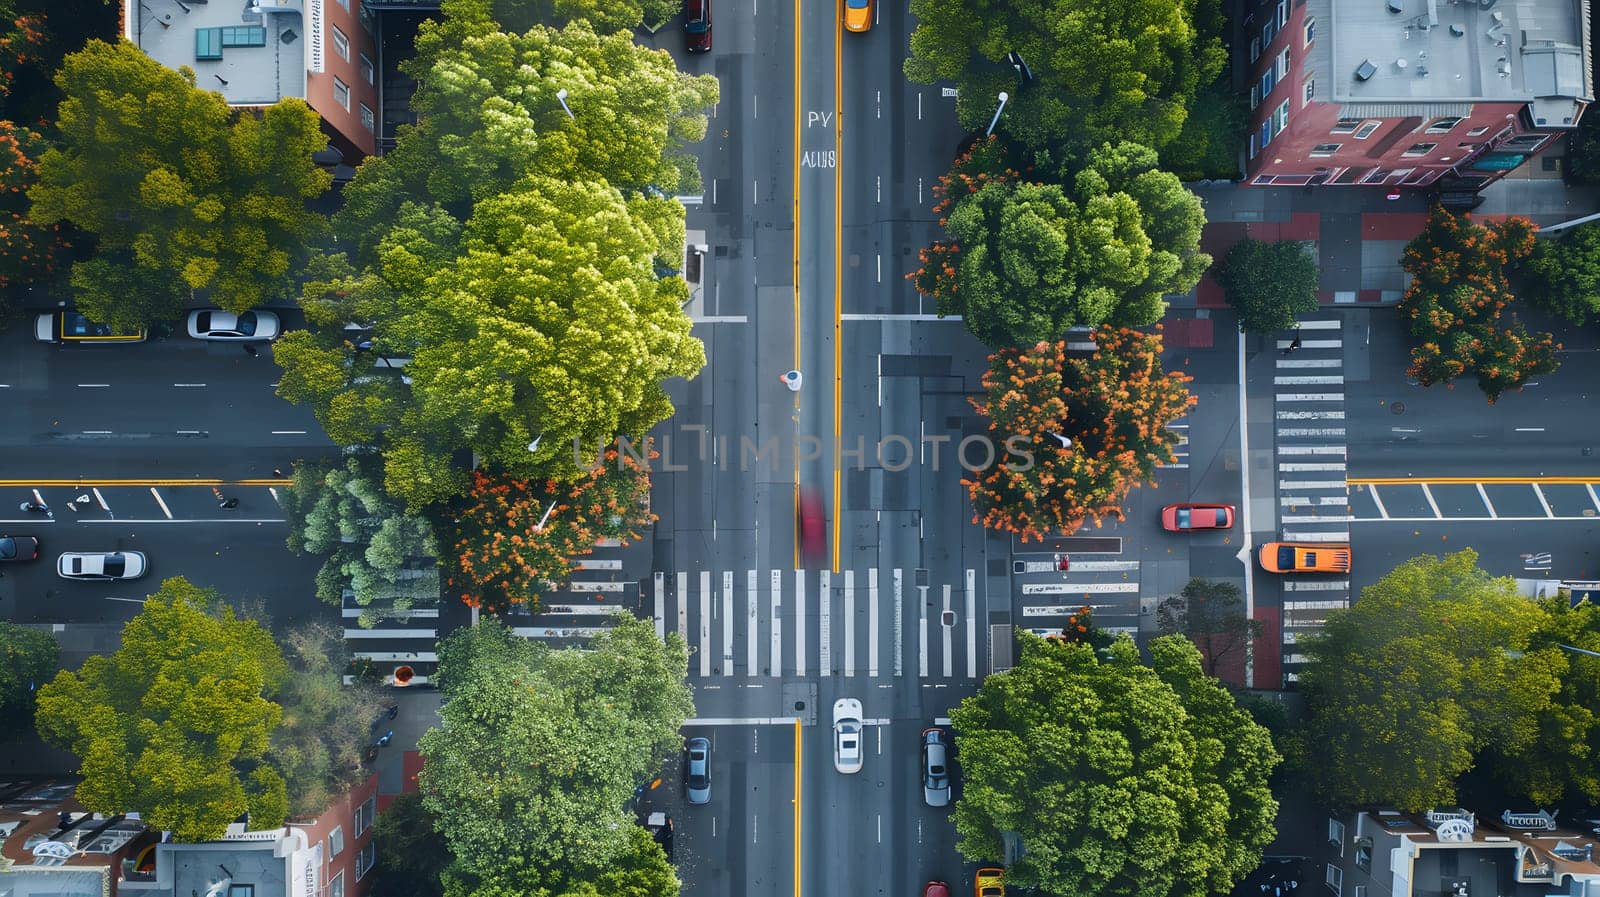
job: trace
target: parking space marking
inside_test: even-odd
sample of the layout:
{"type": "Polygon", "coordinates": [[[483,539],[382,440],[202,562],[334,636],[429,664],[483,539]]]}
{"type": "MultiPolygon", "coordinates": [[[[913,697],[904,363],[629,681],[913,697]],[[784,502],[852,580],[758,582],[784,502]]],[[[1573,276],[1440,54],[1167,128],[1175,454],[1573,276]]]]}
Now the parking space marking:
{"type": "Polygon", "coordinates": [[[1497,517],[1499,516],[1484,488],[1483,484],[1477,483],[1475,486],[1485,507],[1488,511],[1491,517],[1497,517]]]}
{"type": "Polygon", "coordinates": [[[150,491],[163,512],[168,519],[172,519],[173,515],[166,503],[165,503],[156,487],[150,487],[150,491]]]}
{"type": "Polygon", "coordinates": [[[1442,519],[1442,515],[1439,508],[1432,495],[1428,486],[1425,482],[1422,486],[1423,493],[1436,518],[1442,519]]]}
{"type": "Polygon", "coordinates": [[[878,571],[876,566],[868,569],[869,637],[868,665],[869,669],[869,676],[876,678],[879,674],[879,649],[878,645],[879,631],[878,617],[879,603],[879,594],[878,571]]]}
{"type": "Polygon", "coordinates": [[[1600,510],[1600,496],[1597,496],[1592,484],[1585,484],[1585,488],[1591,500],[1591,503],[1595,506],[1597,510],[1600,510]]]}
{"type": "Polygon", "coordinates": [[[1370,494],[1379,511],[1383,519],[1388,519],[1389,515],[1381,499],[1380,491],[1377,487],[1373,487],[1370,494]]]}
{"type": "Polygon", "coordinates": [[[844,673],[845,677],[854,677],[855,671],[854,612],[855,608],[854,583],[854,575],[853,570],[845,570],[844,574],[843,597],[845,651],[844,673]]]}
{"type": "Polygon", "coordinates": [[[1538,483],[1531,484],[1534,492],[1547,516],[1551,518],[1555,516],[1543,492],[1538,483]]]}

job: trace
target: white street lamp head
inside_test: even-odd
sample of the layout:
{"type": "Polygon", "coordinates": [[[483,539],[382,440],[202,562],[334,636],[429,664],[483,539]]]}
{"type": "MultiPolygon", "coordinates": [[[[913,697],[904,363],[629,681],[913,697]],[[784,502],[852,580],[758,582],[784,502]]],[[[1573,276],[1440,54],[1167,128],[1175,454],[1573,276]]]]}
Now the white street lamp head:
{"type": "Polygon", "coordinates": [[[565,100],[568,94],[567,90],[564,88],[559,88],[556,93],[556,97],[560,100],[565,100]]]}
{"type": "Polygon", "coordinates": [[[1008,92],[1004,91],[1000,91],[997,96],[998,100],[1002,102],[1006,102],[1009,98],[1008,92]]]}

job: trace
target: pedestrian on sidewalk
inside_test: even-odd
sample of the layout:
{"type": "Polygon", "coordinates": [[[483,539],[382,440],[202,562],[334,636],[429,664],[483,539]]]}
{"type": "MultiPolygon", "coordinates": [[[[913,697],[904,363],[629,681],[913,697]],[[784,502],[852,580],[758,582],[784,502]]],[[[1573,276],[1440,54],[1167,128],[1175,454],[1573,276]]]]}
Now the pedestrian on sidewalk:
{"type": "Polygon", "coordinates": [[[1290,344],[1281,353],[1286,356],[1302,348],[1301,332],[1297,327],[1296,333],[1290,344]]]}

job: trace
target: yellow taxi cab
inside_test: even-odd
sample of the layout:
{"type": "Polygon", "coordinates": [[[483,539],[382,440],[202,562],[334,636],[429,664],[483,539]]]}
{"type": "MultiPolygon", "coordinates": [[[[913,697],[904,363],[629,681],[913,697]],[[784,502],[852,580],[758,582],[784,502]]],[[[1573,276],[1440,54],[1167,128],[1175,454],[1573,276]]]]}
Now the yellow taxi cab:
{"type": "Polygon", "coordinates": [[[95,323],[75,311],[65,310],[38,315],[35,322],[35,336],[38,341],[49,343],[87,343],[91,344],[143,342],[147,334],[143,328],[132,334],[116,334],[110,325],[95,323]]]}
{"type": "Polygon", "coordinates": [[[845,30],[853,32],[865,32],[869,30],[873,21],[873,6],[874,0],[842,0],[843,6],[843,21],[845,30]]]}
{"type": "Polygon", "coordinates": [[[977,870],[974,881],[975,897],[1004,897],[1005,891],[1003,876],[1003,869],[992,867],[985,867],[977,870]]]}
{"type": "Polygon", "coordinates": [[[1349,544],[1337,543],[1312,543],[1268,542],[1260,548],[1258,557],[1263,570],[1274,573],[1348,573],[1351,568],[1351,552],[1349,544]]]}

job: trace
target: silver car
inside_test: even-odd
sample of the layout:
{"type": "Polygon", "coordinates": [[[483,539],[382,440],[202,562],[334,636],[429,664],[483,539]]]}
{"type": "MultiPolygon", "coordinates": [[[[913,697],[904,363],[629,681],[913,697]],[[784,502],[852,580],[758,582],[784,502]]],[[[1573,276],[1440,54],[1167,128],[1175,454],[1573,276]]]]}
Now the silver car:
{"type": "Polygon", "coordinates": [[[146,555],[138,551],[112,551],[108,552],[67,552],[60,555],[57,562],[57,572],[62,578],[91,581],[122,580],[136,579],[144,575],[147,569],[146,555]]]}
{"type": "Polygon", "coordinates": [[[834,764],[838,773],[851,774],[860,772],[863,766],[863,753],[862,736],[863,732],[862,705],[858,699],[842,698],[835,702],[832,715],[835,738],[834,764]]]}
{"type": "Polygon", "coordinates": [[[190,311],[187,320],[187,331],[189,336],[196,339],[222,341],[268,341],[276,338],[281,330],[278,315],[269,311],[247,311],[238,315],[213,308],[190,311]]]}
{"type": "Polygon", "coordinates": [[[710,799],[709,759],[710,745],[709,739],[702,737],[688,739],[686,746],[686,769],[685,784],[688,802],[692,805],[703,805],[709,803],[710,799]]]}
{"type": "Polygon", "coordinates": [[[935,727],[924,730],[922,734],[922,774],[925,801],[929,807],[941,808],[949,805],[951,794],[951,786],[948,763],[948,739],[943,729],[935,727]]]}

